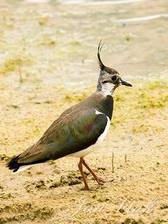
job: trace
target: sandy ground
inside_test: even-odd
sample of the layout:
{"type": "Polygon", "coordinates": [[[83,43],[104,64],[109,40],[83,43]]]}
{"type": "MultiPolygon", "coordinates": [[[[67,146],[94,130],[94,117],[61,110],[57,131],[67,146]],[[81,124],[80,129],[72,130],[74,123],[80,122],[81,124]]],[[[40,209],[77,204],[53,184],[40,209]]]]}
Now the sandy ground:
{"type": "Polygon", "coordinates": [[[21,223],[26,224],[35,223],[58,224],[56,223],[109,224],[153,224],[168,223],[168,178],[167,174],[168,166],[168,144],[167,140],[168,120],[168,107],[167,44],[168,26],[167,19],[163,18],[147,21],[122,23],[118,20],[167,13],[168,6],[167,1],[143,1],[135,4],[119,5],[100,5],[42,4],[36,5],[18,1],[7,3],[1,0],[0,15],[0,106],[0,224],[9,223],[21,223]],[[115,96],[115,107],[112,125],[106,140],[95,152],[87,156],[86,160],[106,182],[103,186],[97,186],[90,174],[86,172],[90,188],[89,192],[83,191],[83,184],[77,166],[78,160],[74,158],[64,158],[35,166],[28,170],[17,174],[12,174],[5,166],[7,160],[14,155],[20,153],[39,138],[50,124],[68,107],[82,100],[94,91],[98,72],[95,55],[96,51],[96,46],[100,39],[104,39],[106,44],[102,53],[106,64],[115,66],[125,79],[135,86],[131,89],[124,87],[117,90],[115,96]]]}

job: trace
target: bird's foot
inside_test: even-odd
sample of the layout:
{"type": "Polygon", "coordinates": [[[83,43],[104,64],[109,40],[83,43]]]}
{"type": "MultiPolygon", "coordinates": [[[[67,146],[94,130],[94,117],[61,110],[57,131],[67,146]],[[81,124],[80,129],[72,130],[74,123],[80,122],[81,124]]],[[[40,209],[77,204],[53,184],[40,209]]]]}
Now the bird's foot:
{"type": "Polygon", "coordinates": [[[99,185],[103,185],[105,182],[102,178],[98,177],[97,176],[96,181],[99,185]]]}
{"type": "Polygon", "coordinates": [[[88,185],[85,185],[83,189],[83,190],[88,191],[89,189],[88,185]]]}

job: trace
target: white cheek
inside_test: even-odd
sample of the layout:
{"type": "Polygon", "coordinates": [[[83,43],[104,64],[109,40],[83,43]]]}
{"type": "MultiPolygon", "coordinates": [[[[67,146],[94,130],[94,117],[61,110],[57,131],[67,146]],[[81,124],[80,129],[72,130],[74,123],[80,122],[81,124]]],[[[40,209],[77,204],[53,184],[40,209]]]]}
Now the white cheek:
{"type": "Polygon", "coordinates": [[[113,90],[115,86],[113,83],[104,83],[102,86],[102,91],[104,96],[109,95],[111,95],[113,92],[113,90]]]}

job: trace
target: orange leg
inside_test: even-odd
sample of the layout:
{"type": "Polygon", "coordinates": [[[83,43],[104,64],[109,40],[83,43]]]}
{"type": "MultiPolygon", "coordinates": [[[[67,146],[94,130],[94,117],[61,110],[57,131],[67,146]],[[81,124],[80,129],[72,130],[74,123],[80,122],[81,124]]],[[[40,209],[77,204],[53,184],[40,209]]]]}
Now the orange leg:
{"type": "Polygon", "coordinates": [[[97,176],[93,171],[87,164],[83,158],[80,158],[81,163],[83,163],[83,164],[89,171],[93,176],[96,181],[99,185],[102,185],[105,181],[98,177],[97,176]]]}
{"type": "Polygon", "coordinates": [[[89,190],[89,187],[86,180],[86,177],[83,171],[82,160],[82,158],[80,158],[80,160],[78,164],[78,167],[83,178],[84,183],[85,187],[84,185],[84,190],[89,190]]]}

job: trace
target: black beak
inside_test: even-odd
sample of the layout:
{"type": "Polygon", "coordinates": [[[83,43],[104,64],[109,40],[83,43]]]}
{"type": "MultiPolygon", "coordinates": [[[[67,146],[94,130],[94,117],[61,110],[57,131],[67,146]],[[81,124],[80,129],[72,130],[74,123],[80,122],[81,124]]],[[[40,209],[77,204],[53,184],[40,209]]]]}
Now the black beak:
{"type": "Polygon", "coordinates": [[[121,84],[129,87],[133,87],[131,86],[133,85],[125,81],[121,80],[121,84]]]}

